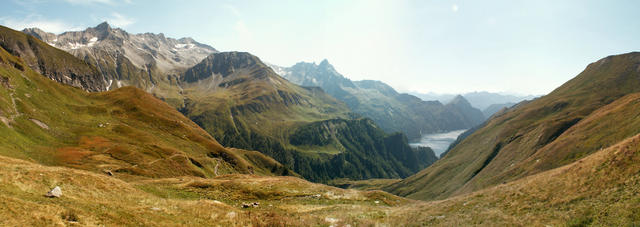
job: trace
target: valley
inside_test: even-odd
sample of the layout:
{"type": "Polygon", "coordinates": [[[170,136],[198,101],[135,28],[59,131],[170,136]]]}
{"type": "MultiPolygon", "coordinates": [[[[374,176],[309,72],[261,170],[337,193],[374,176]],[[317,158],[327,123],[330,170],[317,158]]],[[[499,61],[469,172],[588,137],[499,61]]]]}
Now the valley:
{"type": "Polygon", "coordinates": [[[497,6],[495,2],[330,2],[201,2],[183,5],[173,1],[146,2],[142,0],[54,1],[4,2],[0,19],[0,226],[498,226],[640,226],[640,54],[629,37],[637,37],[634,4],[627,2],[604,6],[590,2],[524,3],[497,6]]]}

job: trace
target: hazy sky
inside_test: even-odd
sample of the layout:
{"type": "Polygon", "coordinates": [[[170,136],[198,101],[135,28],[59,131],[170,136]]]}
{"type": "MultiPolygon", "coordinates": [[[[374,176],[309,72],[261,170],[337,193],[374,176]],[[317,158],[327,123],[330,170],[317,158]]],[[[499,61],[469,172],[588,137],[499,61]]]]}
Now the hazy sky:
{"type": "Polygon", "coordinates": [[[367,0],[305,1],[301,0],[283,1],[229,1],[61,0],[2,0],[0,24],[14,28],[39,27],[47,31],[58,33],[69,30],[80,30],[104,21],[133,33],[149,32],[162,33],[173,38],[190,37],[224,51],[249,51],[264,61],[283,66],[290,66],[300,61],[318,62],[326,58],[345,76],[353,80],[366,79],[381,80],[403,91],[454,93],[485,90],[532,94],[544,94],[578,74],[589,63],[609,55],[640,51],[640,1],[537,0],[521,1],[453,1],[445,0],[387,1],[367,0]]]}

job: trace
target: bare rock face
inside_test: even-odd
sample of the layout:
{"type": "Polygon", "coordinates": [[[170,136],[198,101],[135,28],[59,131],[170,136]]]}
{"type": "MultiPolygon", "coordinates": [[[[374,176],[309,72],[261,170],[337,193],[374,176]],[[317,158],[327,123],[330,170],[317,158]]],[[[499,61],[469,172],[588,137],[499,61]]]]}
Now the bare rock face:
{"type": "Polygon", "coordinates": [[[97,68],[104,77],[104,81],[107,85],[105,90],[110,90],[120,87],[130,85],[144,89],[150,92],[161,84],[174,84],[178,78],[171,78],[172,75],[178,75],[188,68],[194,66],[209,55],[218,51],[212,47],[198,42],[190,38],[175,39],[166,37],[162,34],[145,33],[141,34],[131,34],[119,28],[113,28],[105,22],[82,31],[71,31],[56,35],[52,33],[47,33],[39,29],[26,29],[22,31],[40,39],[50,45],[65,51],[84,61],[88,64],[97,68]]]}
{"type": "Polygon", "coordinates": [[[58,186],[57,186],[54,188],[45,195],[47,197],[54,198],[58,198],[62,196],[62,192],[60,187],[58,186]]]}
{"type": "Polygon", "coordinates": [[[196,65],[185,72],[183,79],[187,82],[196,82],[211,76],[212,74],[220,75],[224,78],[235,72],[237,69],[250,68],[255,67],[263,70],[268,69],[266,65],[260,61],[257,57],[246,52],[222,52],[220,53],[212,54],[196,65]]]}

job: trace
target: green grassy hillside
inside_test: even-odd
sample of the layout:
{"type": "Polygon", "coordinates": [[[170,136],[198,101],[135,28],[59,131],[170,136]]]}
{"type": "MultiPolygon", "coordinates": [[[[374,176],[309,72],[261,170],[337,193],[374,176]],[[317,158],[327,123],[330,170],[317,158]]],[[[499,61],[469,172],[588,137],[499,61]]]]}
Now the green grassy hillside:
{"type": "Polygon", "coordinates": [[[640,53],[631,53],[608,57],[591,64],[579,75],[547,95],[527,103],[521,104],[495,116],[483,126],[460,142],[435,164],[413,176],[386,188],[389,191],[414,198],[431,200],[474,191],[568,164],[639,132],[637,125],[636,106],[633,96],[621,98],[625,95],[640,91],[639,69],[640,65],[640,53]]]}
{"type": "Polygon", "coordinates": [[[640,177],[638,173],[640,169],[640,135],[633,135],[609,147],[605,148],[565,166],[526,177],[511,182],[490,187],[467,195],[457,196],[444,200],[416,204],[412,207],[400,208],[391,214],[397,223],[409,223],[416,226],[470,226],[474,225],[487,226],[636,226],[640,224],[640,177]]]}
{"type": "MultiPolygon", "coordinates": [[[[82,90],[57,83],[31,70],[24,61],[0,48],[0,121],[0,155],[24,159],[48,165],[61,165],[98,172],[149,177],[162,177],[187,175],[209,177],[227,173],[243,173],[260,172],[266,174],[280,174],[287,173],[286,169],[274,160],[256,152],[246,155],[226,149],[199,127],[170,106],[137,88],[127,87],[103,93],[88,93],[82,90]]],[[[67,52],[57,52],[63,60],[67,52]]],[[[45,56],[52,59],[57,57],[45,56]]]]}

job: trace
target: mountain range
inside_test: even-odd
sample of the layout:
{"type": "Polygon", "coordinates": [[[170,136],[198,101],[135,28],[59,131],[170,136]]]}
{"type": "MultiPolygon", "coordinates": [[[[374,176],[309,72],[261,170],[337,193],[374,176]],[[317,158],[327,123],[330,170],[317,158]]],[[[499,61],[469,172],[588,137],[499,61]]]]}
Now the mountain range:
{"type": "Polygon", "coordinates": [[[187,38],[175,39],[153,34],[129,34],[105,23],[84,31],[53,34],[32,28],[19,32],[0,26],[0,167],[1,226],[94,225],[207,226],[213,224],[229,226],[268,225],[398,225],[457,226],[461,225],[536,226],[632,226],[640,224],[640,113],[640,52],[608,56],[588,65],[583,72],[545,96],[529,100],[500,103],[484,108],[496,110],[487,120],[464,95],[455,96],[446,104],[423,101],[413,95],[401,94],[380,81],[348,81],[328,63],[300,63],[288,68],[267,65],[259,58],[247,52],[221,52],[187,38]],[[408,121],[409,112],[444,122],[451,120],[449,127],[469,127],[438,160],[429,148],[411,148],[403,131],[382,127],[384,120],[408,121]],[[300,177],[319,182],[330,182],[351,189],[342,189],[306,181],[300,177]],[[49,199],[45,193],[55,187],[64,194],[49,199]]]}
{"type": "MultiPolygon", "coordinates": [[[[539,96],[531,95],[516,95],[512,94],[488,92],[484,91],[479,92],[470,92],[461,94],[473,107],[482,110],[485,118],[489,118],[495,113],[505,107],[510,107],[522,101],[534,99],[539,96]]],[[[414,95],[426,101],[435,100],[445,103],[449,102],[454,99],[457,95],[455,94],[422,93],[416,92],[410,92],[410,94],[414,95]]]]}
{"type": "Polygon", "coordinates": [[[231,173],[257,173],[269,175],[296,175],[273,159],[258,152],[225,148],[206,132],[172,107],[137,88],[127,87],[107,92],[92,93],[60,84],[41,75],[36,70],[63,77],[79,72],[87,72],[87,74],[75,74],[76,81],[86,81],[95,77],[92,67],[61,50],[52,47],[39,40],[19,32],[0,27],[0,55],[2,88],[0,95],[0,115],[1,125],[0,150],[4,156],[24,159],[47,165],[57,165],[98,172],[107,172],[112,175],[127,174],[144,177],[155,177],[188,176],[209,177],[231,173]],[[65,65],[50,64],[49,60],[57,60],[65,65]]]}
{"type": "Polygon", "coordinates": [[[137,87],[168,103],[201,127],[224,146],[242,149],[259,151],[272,157],[288,168],[313,181],[326,181],[336,178],[366,179],[371,178],[396,178],[409,176],[431,163],[434,159],[420,159],[416,157],[434,156],[430,150],[410,148],[404,136],[386,135],[371,121],[362,120],[344,104],[317,88],[299,86],[291,83],[278,75],[257,57],[245,52],[219,52],[213,48],[188,38],[177,39],[167,38],[160,34],[130,34],[120,29],[111,28],[106,22],[95,27],[75,32],[66,32],[59,35],[44,32],[36,28],[22,30],[27,34],[40,38],[46,43],[70,53],[95,70],[91,71],[93,77],[90,86],[78,85],[87,91],[105,91],[129,85],[137,87]],[[335,120],[341,120],[340,127],[346,130],[309,130],[310,127],[328,127],[335,120]],[[297,132],[304,130],[321,134],[305,134],[312,140],[292,141],[297,132]],[[315,143],[326,140],[328,135],[331,143],[315,143]],[[349,144],[345,143],[343,137],[350,137],[349,144]],[[353,138],[355,130],[360,133],[353,138]]]}
{"type": "Polygon", "coordinates": [[[371,80],[351,81],[336,71],[334,67],[325,59],[320,64],[301,62],[289,67],[271,65],[274,71],[293,83],[303,86],[314,86],[319,87],[335,98],[343,102],[354,112],[371,119],[379,125],[385,131],[389,133],[396,132],[402,132],[411,140],[415,140],[426,134],[470,128],[483,122],[484,118],[481,111],[472,107],[462,96],[458,96],[453,100],[445,105],[437,101],[424,101],[412,95],[400,93],[385,83],[371,80]]]}

